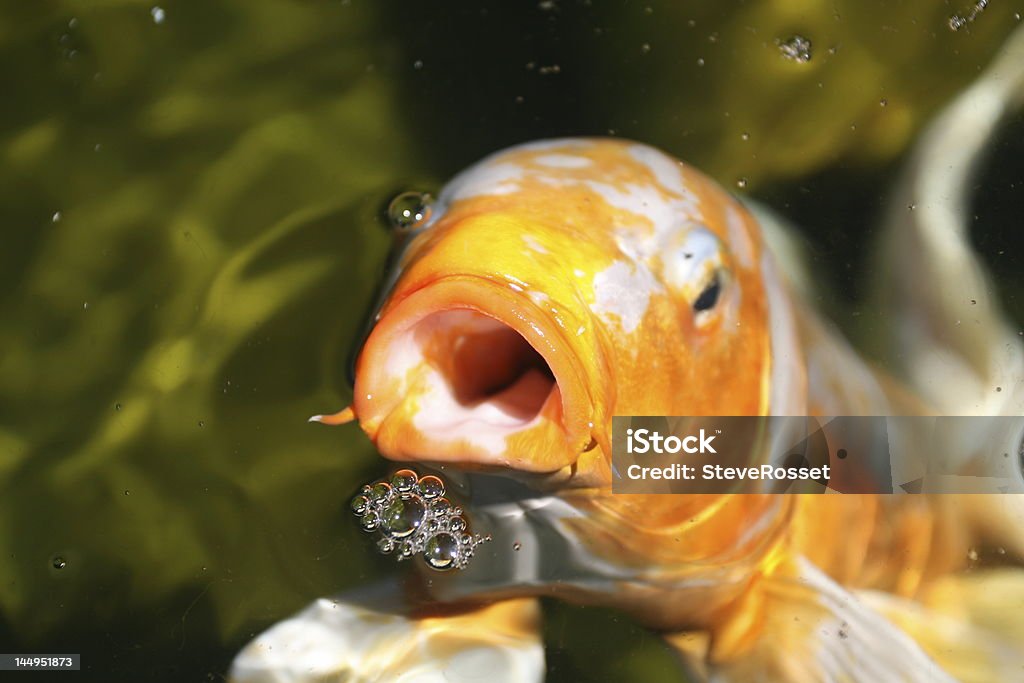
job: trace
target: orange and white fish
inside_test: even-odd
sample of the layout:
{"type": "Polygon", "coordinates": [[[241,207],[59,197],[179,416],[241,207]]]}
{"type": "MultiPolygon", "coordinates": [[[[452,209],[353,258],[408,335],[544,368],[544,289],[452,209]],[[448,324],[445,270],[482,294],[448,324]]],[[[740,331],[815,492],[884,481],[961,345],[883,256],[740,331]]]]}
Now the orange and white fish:
{"type": "MultiPolygon", "coordinates": [[[[872,369],[802,298],[797,277],[777,261],[785,249],[770,218],[758,216],[696,170],[646,145],[611,139],[561,139],[526,144],[491,155],[450,181],[434,206],[407,213],[410,234],[391,286],[357,361],[353,406],[320,422],[357,421],[385,458],[465,472],[475,517],[495,538],[467,569],[414,584],[389,583],[368,592],[319,602],[255,640],[237,659],[231,675],[238,681],[317,680],[333,675],[349,680],[470,680],[485,673],[494,681],[542,680],[537,596],[616,607],[666,636],[691,676],[723,681],[896,681],[1011,680],[1024,678],[1024,575],[1017,569],[963,574],[972,549],[994,530],[1013,551],[1024,549],[1024,534],[1009,523],[1021,510],[955,496],[815,495],[612,495],[611,421],[612,415],[898,415],[927,413],[949,397],[919,380],[916,394],[872,369]]],[[[1016,415],[1024,398],[1024,379],[1010,377],[999,411],[1016,415]]],[[[1018,343],[1003,354],[1020,361],[1018,343]]]]}

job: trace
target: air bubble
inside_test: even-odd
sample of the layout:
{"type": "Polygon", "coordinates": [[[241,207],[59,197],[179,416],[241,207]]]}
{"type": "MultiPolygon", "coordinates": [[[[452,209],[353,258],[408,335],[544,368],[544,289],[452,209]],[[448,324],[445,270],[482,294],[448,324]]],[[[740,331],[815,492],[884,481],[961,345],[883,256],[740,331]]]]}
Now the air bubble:
{"type": "Polygon", "coordinates": [[[429,219],[432,212],[433,199],[430,194],[417,192],[405,192],[393,198],[388,207],[388,218],[391,225],[394,229],[403,232],[410,231],[423,226],[429,219]]]}
{"type": "Polygon", "coordinates": [[[736,182],[737,187],[741,189],[743,189],[747,187],[748,182],[746,178],[739,178],[736,182]]]}
{"type": "Polygon", "coordinates": [[[807,38],[800,35],[794,35],[783,41],[777,39],[776,43],[782,56],[786,59],[800,63],[806,63],[810,61],[812,57],[812,42],[807,38]]]}
{"type": "Polygon", "coordinates": [[[444,494],[445,490],[444,485],[440,478],[432,475],[423,476],[419,481],[419,489],[424,498],[429,500],[438,498],[444,494]]]}
{"type": "Polygon", "coordinates": [[[162,24],[165,19],[165,10],[158,6],[154,6],[150,11],[153,22],[157,24],[162,24]]]}
{"type": "MultiPolygon", "coordinates": [[[[978,0],[966,15],[955,14],[950,17],[948,21],[949,29],[955,32],[958,31],[974,21],[978,16],[982,12],[988,7],[988,0],[978,0]]],[[[1019,14],[1015,14],[1015,18],[1019,21],[1019,14]]]]}
{"type": "Polygon", "coordinates": [[[380,526],[380,518],[373,512],[367,514],[360,519],[360,525],[364,530],[369,532],[374,531],[380,526]]]}
{"type": "Polygon", "coordinates": [[[404,538],[414,533],[423,521],[425,514],[425,509],[423,504],[418,498],[396,499],[387,509],[384,514],[383,524],[385,532],[396,538],[404,538]]]}
{"type": "Polygon", "coordinates": [[[414,471],[407,469],[403,469],[395,472],[391,479],[391,485],[400,493],[406,493],[411,492],[417,481],[417,476],[414,471]]]}
{"type": "Polygon", "coordinates": [[[369,495],[370,500],[374,502],[382,502],[389,498],[392,493],[392,489],[390,485],[384,482],[379,482],[371,487],[369,495]]]}
{"type": "Polygon", "coordinates": [[[429,566],[435,569],[442,570],[449,569],[453,566],[458,555],[458,545],[455,537],[450,534],[442,533],[433,537],[427,542],[424,554],[424,558],[429,566]]]}
{"type": "Polygon", "coordinates": [[[378,533],[374,540],[379,551],[388,554],[396,551],[397,560],[402,561],[421,553],[429,566],[440,570],[465,567],[479,544],[490,541],[490,537],[473,536],[467,532],[469,522],[461,516],[463,510],[441,495],[445,488],[440,478],[430,475],[417,481],[417,474],[411,469],[401,469],[391,474],[390,483],[380,481],[363,487],[351,502],[350,506],[363,530],[378,533]],[[426,494],[433,496],[429,501],[426,494]]]}
{"type": "Polygon", "coordinates": [[[359,516],[365,515],[369,508],[370,500],[364,495],[357,495],[352,500],[350,506],[353,513],[359,516]]]}
{"type": "Polygon", "coordinates": [[[62,569],[66,567],[67,563],[64,558],[60,556],[53,557],[52,564],[53,568],[58,570],[62,569]]]}

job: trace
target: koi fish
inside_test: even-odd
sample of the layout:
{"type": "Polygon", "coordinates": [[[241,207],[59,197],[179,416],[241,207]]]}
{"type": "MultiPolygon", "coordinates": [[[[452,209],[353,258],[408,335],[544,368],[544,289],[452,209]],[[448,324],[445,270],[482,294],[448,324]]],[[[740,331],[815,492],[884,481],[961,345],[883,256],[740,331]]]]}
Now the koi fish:
{"type": "MultiPolygon", "coordinates": [[[[1020,496],[738,495],[611,495],[611,419],[613,415],[906,415],[943,411],[1020,413],[1024,403],[1023,349],[991,302],[985,329],[1000,331],[996,346],[976,338],[947,348],[965,373],[980,388],[1001,372],[1006,389],[998,403],[958,403],[922,367],[937,368],[934,354],[909,360],[910,389],[868,364],[806,301],[807,278],[779,259],[791,251],[774,218],[746,206],[698,171],[647,145],[614,139],[559,139],[526,144],[496,153],[453,178],[431,206],[406,214],[407,243],[356,364],[353,405],[316,421],[338,424],[356,420],[385,458],[440,467],[465,488],[476,517],[498,539],[465,570],[322,600],[263,634],[237,657],[231,673],[236,681],[355,680],[543,680],[537,596],[615,607],[662,634],[679,655],[681,670],[696,679],[723,681],[902,681],[1011,680],[1024,676],[1024,577],[1017,568],[965,573],[972,549],[988,540],[1024,552],[1020,496]]],[[[922,294],[903,269],[892,271],[893,306],[908,317],[894,334],[931,350],[955,297],[947,286],[922,294]]],[[[930,224],[905,229],[904,237],[961,259],[982,289],[987,282],[961,231],[941,239],[930,224]]],[[[989,75],[1022,74],[1023,32],[989,75]]]]}

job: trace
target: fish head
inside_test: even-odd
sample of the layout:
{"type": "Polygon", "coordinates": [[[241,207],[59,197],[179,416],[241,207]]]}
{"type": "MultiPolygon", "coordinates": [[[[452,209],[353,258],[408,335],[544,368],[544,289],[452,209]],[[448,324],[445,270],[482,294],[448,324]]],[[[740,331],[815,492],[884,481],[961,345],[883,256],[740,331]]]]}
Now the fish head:
{"type": "Polygon", "coordinates": [[[771,356],[766,292],[760,275],[761,244],[755,220],[738,202],[711,180],[650,146],[616,140],[566,139],[521,145],[490,156],[453,179],[441,193],[431,216],[411,237],[396,267],[394,283],[357,358],[352,413],[383,455],[393,460],[456,463],[467,467],[545,476],[586,486],[609,482],[612,415],[682,414],[695,415],[765,414],[771,356]]]}

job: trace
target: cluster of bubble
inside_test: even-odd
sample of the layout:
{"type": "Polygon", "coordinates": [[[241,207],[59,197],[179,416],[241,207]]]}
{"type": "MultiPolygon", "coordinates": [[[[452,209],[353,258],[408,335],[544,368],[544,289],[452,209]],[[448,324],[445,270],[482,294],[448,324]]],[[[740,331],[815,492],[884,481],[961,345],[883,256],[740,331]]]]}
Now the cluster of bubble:
{"type": "Polygon", "coordinates": [[[388,481],[381,481],[364,487],[352,500],[351,508],[363,530],[370,533],[379,532],[377,547],[382,554],[395,554],[400,562],[420,554],[429,567],[442,571],[465,568],[472,557],[477,546],[490,540],[490,536],[471,534],[461,508],[452,504],[445,496],[445,485],[439,477],[432,475],[419,476],[413,470],[403,469],[394,473],[388,481]]]}
{"type": "Polygon", "coordinates": [[[792,61],[803,63],[811,62],[812,54],[812,44],[810,40],[803,36],[799,35],[794,35],[784,41],[777,39],[776,42],[783,57],[792,61]]]}

